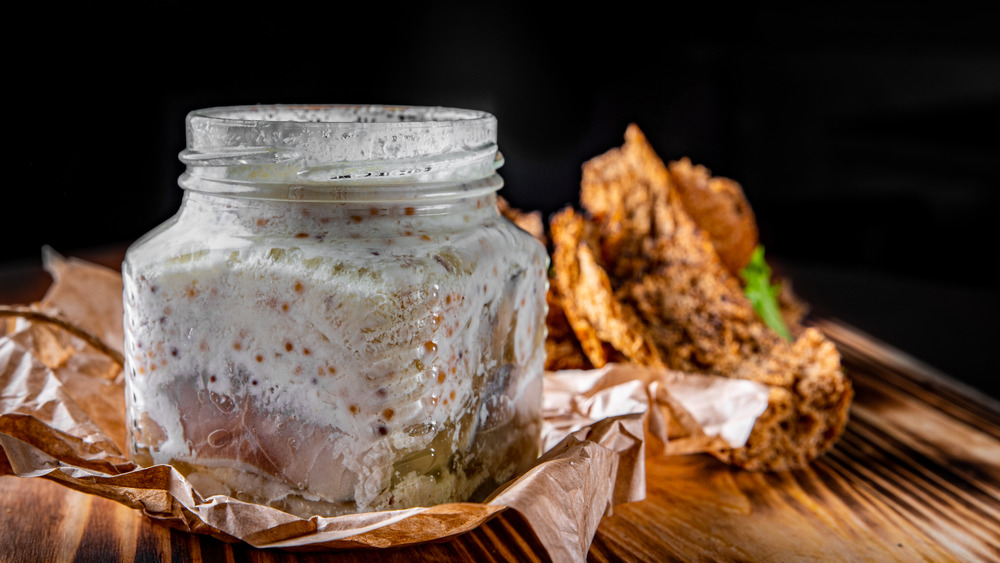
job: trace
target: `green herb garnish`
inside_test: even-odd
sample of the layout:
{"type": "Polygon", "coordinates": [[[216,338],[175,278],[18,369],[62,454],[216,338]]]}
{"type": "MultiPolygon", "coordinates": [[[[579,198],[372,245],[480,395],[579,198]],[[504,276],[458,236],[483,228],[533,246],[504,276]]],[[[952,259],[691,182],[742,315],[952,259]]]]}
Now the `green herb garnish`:
{"type": "Polygon", "coordinates": [[[792,341],[791,334],[785,324],[778,305],[777,298],[780,291],[780,285],[770,283],[772,271],[766,262],[764,256],[764,249],[763,245],[758,245],[753,251],[750,261],[739,273],[744,282],[744,293],[751,302],[756,312],[765,324],[786,340],[792,341]]]}

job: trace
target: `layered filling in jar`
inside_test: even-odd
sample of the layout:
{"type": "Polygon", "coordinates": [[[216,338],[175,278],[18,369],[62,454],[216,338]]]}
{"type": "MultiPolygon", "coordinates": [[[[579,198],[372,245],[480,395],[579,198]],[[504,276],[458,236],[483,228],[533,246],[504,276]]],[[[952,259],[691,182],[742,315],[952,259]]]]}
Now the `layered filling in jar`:
{"type": "Polygon", "coordinates": [[[179,469],[202,496],[223,494],[308,517],[390,509],[457,501],[478,501],[531,464],[537,456],[540,429],[547,257],[543,247],[498,214],[492,194],[429,204],[302,202],[243,199],[188,192],[178,217],[132,246],[124,264],[127,395],[131,453],[139,465],[170,464],[179,469]]]}

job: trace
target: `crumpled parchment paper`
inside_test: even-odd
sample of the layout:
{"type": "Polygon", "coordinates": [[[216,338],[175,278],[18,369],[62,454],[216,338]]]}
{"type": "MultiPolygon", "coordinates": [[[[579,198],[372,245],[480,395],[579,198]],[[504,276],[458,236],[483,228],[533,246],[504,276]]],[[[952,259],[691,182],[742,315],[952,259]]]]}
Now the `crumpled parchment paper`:
{"type": "Polygon", "coordinates": [[[519,511],[555,560],[584,560],[600,520],[616,505],[645,498],[645,450],[668,454],[686,454],[742,445],[767,404],[768,388],[753,382],[620,365],[587,371],[564,371],[545,374],[543,454],[530,470],[498,489],[484,503],[456,503],[391,511],[306,519],[225,496],[202,497],[177,470],[165,465],[142,468],[132,463],[127,452],[122,373],[113,353],[122,351],[122,287],[119,272],[77,260],[64,258],[47,249],[43,262],[55,281],[42,301],[31,306],[30,311],[60,319],[103,341],[111,351],[100,351],[78,335],[48,321],[29,320],[8,306],[0,317],[0,475],[50,479],[73,489],[115,500],[174,527],[267,548],[328,549],[395,547],[433,541],[470,531],[507,508],[519,511]]]}

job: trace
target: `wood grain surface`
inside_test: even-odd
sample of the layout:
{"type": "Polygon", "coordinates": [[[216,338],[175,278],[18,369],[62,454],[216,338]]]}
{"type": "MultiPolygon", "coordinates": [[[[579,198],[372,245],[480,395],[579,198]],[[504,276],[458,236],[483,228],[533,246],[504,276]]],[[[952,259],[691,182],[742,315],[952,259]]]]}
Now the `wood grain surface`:
{"type": "MultiPolygon", "coordinates": [[[[602,522],[590,549],[589,559],[602,561],[1000,561],[1000,412],[997,403],[840,323],[822,319],[816,323],[837,343],[857,392],[848,429],[834,449],[807,469],[781,473],[752,473],[733,469],[707,456],[647,457],[647,500],[620,506],[602,522]]],[[[0,477],[0,561],[16,561],[545,561],[547,556],[524,520],[510,510],[474,531],[445,542],[403,549],[301,553],[256,549],[172,530],[114,502],[73,491],[47,480],[0,477]]]]}

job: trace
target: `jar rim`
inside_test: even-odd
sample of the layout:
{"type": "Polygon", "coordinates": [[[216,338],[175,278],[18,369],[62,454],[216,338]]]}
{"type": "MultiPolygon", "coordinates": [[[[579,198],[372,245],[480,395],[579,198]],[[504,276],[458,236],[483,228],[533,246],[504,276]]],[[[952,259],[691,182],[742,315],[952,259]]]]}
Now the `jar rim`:
{"type": "Polygon", "coordinates": [[[188,114],[186,124],[187,148],[178,156],[188,167],[179,182],[184,189],[217,193],[266,194],[271,198],[277,192],[304,187],[316,197],[374,197],[369,193],[375,187],[387,197],[391,187],[409,186],[424,195],[454,193],[458,183],[497,189],[496,169],[503,163],[497,148],[497,118],[484,111],[433,106],[351,105],[344,104],[280,105],[224,106],[195,110],[188,114]]]}
{"type": "Polygon", "coordinates": [[[219,106],[194,110],[188,113],[188,119],[199,118],[244,125],[271,123],[283,123],[310,128],[353,127],[364,124],[366,128],[393,128],[416,124],[427,126],[452,126],[458,124],[478,125],[497,121],[495,116],[485,111],[438,106],[384,105],[376,104],[264,104],[253,105],[219,106]]]}

